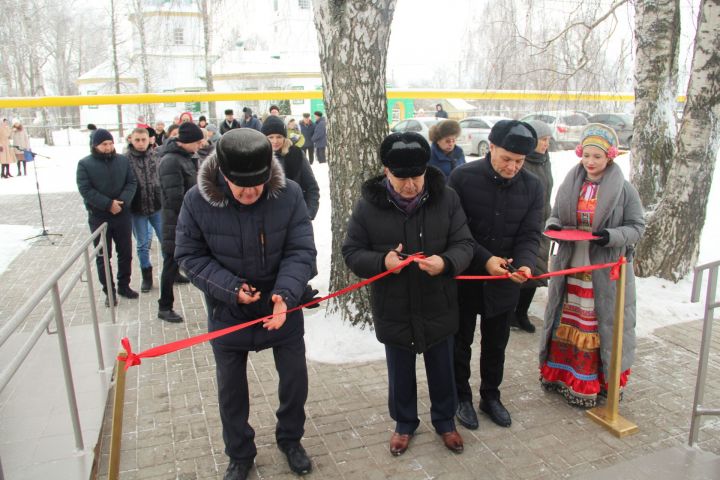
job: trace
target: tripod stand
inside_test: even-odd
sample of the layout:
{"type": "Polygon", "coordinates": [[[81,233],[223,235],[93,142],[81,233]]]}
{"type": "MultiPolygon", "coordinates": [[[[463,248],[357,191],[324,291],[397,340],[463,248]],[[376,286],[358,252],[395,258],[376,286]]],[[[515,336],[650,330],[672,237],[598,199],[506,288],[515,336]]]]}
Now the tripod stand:
{"type": "Polygon", "coordinates": [[[51,158],[34,152],[28,149],[22,149],[21,147],[15,146],[16,150],[22,151],[25,156],[30,155],[33,162],[33,169],[35,178],[35,182],[39,208],[41,220],[42,230],[40,234],[26,238],[26,241],[42,237],[48,240],[53,245],[56,243],[50,238],[53,236],[62,236],[62,234],[57,234],[49,233],[45,225],[43,208],[39,185],[36,163],[34,161],[36,156],[47,159],[51,158]]]}

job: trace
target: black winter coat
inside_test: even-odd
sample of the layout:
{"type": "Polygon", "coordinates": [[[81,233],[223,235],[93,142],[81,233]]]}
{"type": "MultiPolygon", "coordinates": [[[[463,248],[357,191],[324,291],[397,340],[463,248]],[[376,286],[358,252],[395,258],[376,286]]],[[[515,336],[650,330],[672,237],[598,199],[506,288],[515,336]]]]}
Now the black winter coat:
{"type": "Polygon", "coordinates": [[[327,142],[326,121],[324,117],[321,117],[315,124],[313,133],[311,137],[311,141],[316,148],[327,148],[327,142]]]}
{"type": "Polygon", "coordinates": [[[159,177],[161,189],[162,217],[162,252],[171,255],[175,250],[175,243],[176,225],[185,194],[190,188],[196,184],[197,168],[191,154],[177,145],[177,138],[173,137],[167,140],[163,148],[163,153],[159,166],[159,177]]]}
{"type": "Polygon", "coordinates": [[[137,182],[127,157],[116,153],[107,156],[94,153],[85,157],[78,162],[76,174],[77,185],[87,210],[97,218],[111,218],[115,216],[109,211],[114,199],[123,201],[122,210],[125,212],[130,210],[130,206],[137,187],[137,182]]]}
{"type": "Polygon", "coordinates": [[[276,155],[285,172],[286,177],[294,181],[300,185],[307,208],[311,220],[315,218],[319,207],[320,190],[309,163],[299,148],[295,146],[290,146],[286,155],[276,155]]]}
{"type": "Polygon", "coordinates": [[[312,139],[315,129],[315,125],[311,120],[309,124],[305,124],[302,120],[299,123],[302,134],[305,140],[305,142],[302,149],[313,148],[314,146],[312,139]]]}
{"type": "MultiPolygon", "coordinates": [[[[201,164],[197,186],[191,189],[185,197],[178,222],[175,257],[193,284],[204,292],[209,310],[208,331],[214,331],[271,314],[273,305],[270,299],[273,294],[279,294],[285,299],[288,309],[297,306],[310,279],[316,275],[316,253],[312,228],[299,186],[291,181],[286,181],[282,168],[274,160],[270,180],[259,200],[251,205],[242,205],[234,199],[218,167],[215,155],[211,155],[201,164]],[[238,290],[244,282],[260,290],[262,298],[253,304],[239,304],[237,300],[238,290]]],[[[284,325],[279,330],[269,331],[259,324],[214,340],[218,344],[234,346],[249,350],[258,350],[280,344],[304,334],[303,317],[301,310],[289,314],[284,325]]]]}
{"type": "MultiPolygon", "coordinates": [[[[553,184],[552,170],[548,152],[542,154],[533,152],[526,156],[523,169],[533,173],[540,181],[543,186],[544,192],[544,199],[542,221],[543,226],[546,220],[550,217],[551,211],[551,205],[550,200],[553,184]]],[[[549,261],[550,239],[542,235],[540,240],[535,269],[533,273],[542,274],[547,273],[549,269],[549,261]]],[[[547,279],[542,280],[531,280],[523,284],[521,288],[529,288],[543,286],[547,286],[547,279]]]]}
{"type": "Polygon", "coordinates": [[[137,188],[131,204],[131,213],[138,215],[148,216],[160,210],[161,206],[161,196],[158,172],[157,159],[154,149],[149,148],[144,152],[139,152],[130,144],[125,152],[127,156],[137,181],[137,188]]]}
{"type": "Polygon", "coordinates": [[[237,119],[233,119],[230,125],[228,125],[226,121],[222,121],[219,126],[219,131],[221,135],[233,129],[240,128],[241,128],[241,126],[237,119]]]}
{"type": "Polygon", "coordinates": [[[438,276],[430,276],[413,264],[408,265],[398,275],[393,274],[371,284],[371,303],[376,336],[380,342],[421,353],[456,332],[458,325],[457,286],[453,277],[467,268],[472,258],[473,242],[457,194],[445,186],[445,176],[438,170],[430,166],[426,172],[426,192],[420,204],[409,216],[394,203],[387,190],[384,176],[374,177],[363,184],[362,197],[356,204],[348,225],[347,235],[342,248],[344,259],[349,268],[361,278],[369,278],[386,270],[384,262],[386,254],[401,242],[405,253],[424,252],[426,256],[439,255],[445,260],[446,271],[438,276]]]}
{"type": "MultiPolygon", "coordinates": [[[[522,169],[511,179],[506,180],[492,169],[489,152],[486,158],[457,167],[450,175],[449,185],[457,192],[468,220],[468,225],[476,243],[473,261],[466,274],[486,274],[485,265],[491,256],[512,258],[514,267],[527,266],[534,272],[541,231],[544,190],[538,178],[522,169]]],[[[482,315],[495,316],[514,309],[518,299],[520,286],[510,280],[494,280],[485,282],[483,290],[485,311],[482,315]]]]}

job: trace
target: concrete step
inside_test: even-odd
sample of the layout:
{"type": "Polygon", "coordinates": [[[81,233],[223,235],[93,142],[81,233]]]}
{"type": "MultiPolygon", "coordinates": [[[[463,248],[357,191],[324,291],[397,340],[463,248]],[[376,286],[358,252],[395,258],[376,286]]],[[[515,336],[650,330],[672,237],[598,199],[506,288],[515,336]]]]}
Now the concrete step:
{"type": "Polygon", "coordinates": [[[573,477],[579,480],[677,480],[681,479],[696,480],[715,480],[720,479],[720,456],[695,448],[679,446],[662,450],[621,463],[612,466],[589,474],[573,477]]]}

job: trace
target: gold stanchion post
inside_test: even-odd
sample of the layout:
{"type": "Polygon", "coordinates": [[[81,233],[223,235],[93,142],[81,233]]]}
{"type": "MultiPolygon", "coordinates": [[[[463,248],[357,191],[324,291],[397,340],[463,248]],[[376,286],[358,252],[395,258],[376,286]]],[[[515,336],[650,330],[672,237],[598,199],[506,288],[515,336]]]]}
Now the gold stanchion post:
{"type": "Polygon", "coordinates": [[[120,455],[122,432],[122,428],[124,409],[125,380],[126,376],[125,371],[125,365],[126,353],[122,352],[116,362],[115,381],[115,387],[113,407],[110,448],[108,476],[108,480],[117,480],[119,477],[120,455]]]}
{"type": "Polygon", "coordinates": [[[596,407],[587,411],[587,415],[593,420],[608,429],[617,437],[623,437],[637,432],[638,428],[636,424],[618,414],[618,408],[620,391],[619,386],[621,371],[624,314],[626,271],[627,264],[623,262],[620,266],[620,273],[616,285],[616,297],[613,342],[608,379],[608,393],[606,405],[601,407],[596,407]]]}

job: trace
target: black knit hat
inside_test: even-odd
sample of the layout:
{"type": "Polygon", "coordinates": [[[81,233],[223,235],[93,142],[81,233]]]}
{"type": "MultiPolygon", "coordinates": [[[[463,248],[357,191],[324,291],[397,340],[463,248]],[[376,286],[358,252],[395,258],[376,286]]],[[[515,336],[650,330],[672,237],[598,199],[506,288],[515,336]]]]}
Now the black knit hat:
{"type": "Polygon", "coordinates": [[[217,143],[216,154],[220,170],[227,179],[236,186],[245,187],[252,187],[265,184],[271,177],[272,148],[266,136],[252,128],[231,129],[223,135],[217,143]]]}
{"type": "Polygon", "coordinates": [[[185,122],[180,125],[178,131],[177,141],[186,144],[196,142],[200,140],[204,139],[204,135],[201,129],[195,124],[191,122],[185,122]]]}
{"type": "Polygon", "coordinates": [[[108,130],[104,129],[96,129],[92,135],[92,147],[96,147],[105,141],[109,140],[114,142],[114,139],[112,135],[108,130]]]}
{"type": "Polygon", "coordinates": [[[269,116],[263,123],[261,128],[261,132],[265,135],[278,134],[282,135],[283,137],[287,137],[287,130],[285,125],[282,119],[276,116],[269,116]]]}
{"type": "Polygon", "coordinates": [[[234,113],[233,109],[226,109],[224,112],[225,115],[233,115],[234,113]]]}
{"type": "Polygon", "coordinates": [[[388,168],[393,175],[400,178],[416,177],[421,175],[425,172],[430,156],[430,146],[423,136],[414,132],[406,132],[402,133],[393,133],[387,136],[380,145],[380,157],[384,166],[388,168]]]}
{"type": "Polygon", "coordinates": [[[537,144],[537,134],[533,127],[527,123],[515,120],[501,120],[494,124],[488,136],[489,141],[496,146],[517,154],[526,155],[534,151],[537,144]]]}

